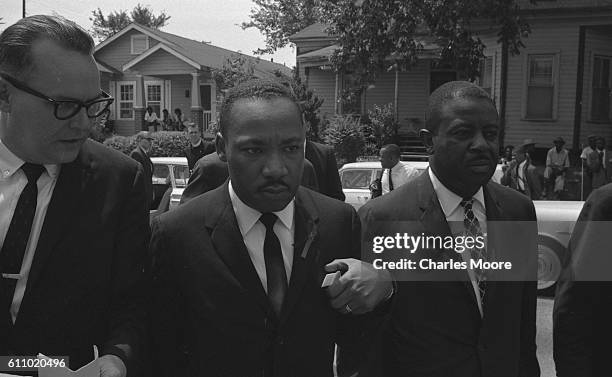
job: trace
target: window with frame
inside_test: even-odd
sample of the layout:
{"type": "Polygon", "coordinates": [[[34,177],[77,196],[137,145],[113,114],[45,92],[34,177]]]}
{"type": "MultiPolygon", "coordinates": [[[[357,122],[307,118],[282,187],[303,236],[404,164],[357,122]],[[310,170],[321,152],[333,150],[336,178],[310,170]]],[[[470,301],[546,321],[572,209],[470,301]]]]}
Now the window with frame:
{"type": "Polygon", "coordinates": [[[592,95],[591,100],[591,120],[596,121],[609,121],[611,118],[610,114],[611,88],[611,74],[610,70],[612,57],[598,56],[594,56],[593,65],[592,95]]]}
{"type": "Polygon", "coordinates": [[[146,107],[151,107],[158,118],[161,117],[161,112],[162,90],[162,85],[158,84],[146,84],[146,107]]]}
{"type": "Polygon", "coordinates": [[[145,51],[149,48],[149,43],[148,36],[140,34],[139,35],[135,35],[131,36],[131,54],[140,54],[145,51]]]}
{"type": "Polygon", "coordinates": [[[119,119],[134,119],[134,84],[119,84],[119,119]]]}
{"type": "Polygon", "coordinates": [[[539,54],[537,55],[528,55],[528,62],[527,93],[525,117],[531,119],[553,119],[555,84],[554,66],[555,64],[555,54],[539,54]]]}
{"type": "Polygon", "coordinates": [[[480,62],[479,73],[480,73],[478,81],[479,86],[483,89],[493,98],[492,88],[493,78],[493,56],[489,56],[484,58],[480,62]]]}

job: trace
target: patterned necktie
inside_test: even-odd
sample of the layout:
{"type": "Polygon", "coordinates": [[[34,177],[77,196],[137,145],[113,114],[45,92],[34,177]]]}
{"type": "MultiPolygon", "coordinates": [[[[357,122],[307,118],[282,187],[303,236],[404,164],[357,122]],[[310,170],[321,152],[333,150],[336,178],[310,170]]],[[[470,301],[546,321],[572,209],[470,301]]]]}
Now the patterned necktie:
{"type": "Polygon", "coordinates": [[[388,177],[389,191],[393,191],[394,189],[393,183],[392,180],[392,170],[390,169],[388,169],[388,177]]]}
{"type": "MultiPolygon", "coordinates": [[[[27,176],[28,182],[21,193],[19,198],[0,253],[0,271],[5,274],[19,274],[30,235],[33,222],[36,210],[38,192],[37,181],[45,168],[41,165],[25,163],[21,168],[27,176]]],[[[17,279],[11,278],[1,278],[0,283],[0,309],[4,312],[9,311],[11,306],[17,279]]]]}
{"type": "Polygon", "coordinates": [[[280,242],[273,230],[274,225],[277,220],[277,216],[272,213],[265,213],[260,218],[261,223],[266,227],[266,232],[264,244],[264,256],[266,269],[267,289],[268,298],[274,311],[279,318],[288,286],[287,279],[280,242]]]}
{"type": "MultiPolygon", "coordinates": [[[[474,238],[483,236],[483,234],[478,220],[473,211],[473,206],[474,198],[469,198],[467,199],[463,199],[460,204],[464,209],[464,219],[465,235],[470,236],[474,238]]],[[[484,298],[486,287],[486,278],[485,271],[481,269],[476,269],[475,273],[480,295],[481,301],[484,305],[484,298]]],[[[481,248],[475,247],[470,249],[471,259],[476,260],[482,259],[483,261],[487,261],[486,248],[481,248]]]]}

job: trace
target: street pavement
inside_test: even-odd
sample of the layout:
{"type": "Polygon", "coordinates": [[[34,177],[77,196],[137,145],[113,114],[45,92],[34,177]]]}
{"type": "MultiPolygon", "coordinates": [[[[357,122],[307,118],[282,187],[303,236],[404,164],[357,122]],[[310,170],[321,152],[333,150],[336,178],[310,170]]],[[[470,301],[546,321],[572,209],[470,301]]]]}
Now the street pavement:
{"type": "Polygon", "coordinates": [[[552,322],[553,299],[546,297],[539,297],[537,304],[537,336],[536,340],[537,344],[537,355],[541,370],[541,377],[555,377],[556,375],[553,358],[552,322]]]}

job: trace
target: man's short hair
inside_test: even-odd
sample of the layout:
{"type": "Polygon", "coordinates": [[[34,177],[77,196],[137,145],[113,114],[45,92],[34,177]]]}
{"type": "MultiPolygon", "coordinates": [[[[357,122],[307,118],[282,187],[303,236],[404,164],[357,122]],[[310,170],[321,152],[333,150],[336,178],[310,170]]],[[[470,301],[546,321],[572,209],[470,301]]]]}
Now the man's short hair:
{"type": "Polygon", "coordinates": [[[95,45],[91,36],[82,28],[74,22],[59,16],[37,15],[22,19],[5,29],[0,35],[0,70],[23,80],[33,69],[33,60],[31,52],[32,45],[39,39],[46,39],[56,42],[67,49],[89,55],[93,53],[95,45]]]}
{"type": "Polygon", "coordinates": [[[136,141],[139,142],[144,139],[152,140],[152,138],[151,134],[147,131],[141,131],[137,134],[136,135],[136,141]]]}
{"type": "Polygon", "coordinates": [[[451,100],[458,99],[469,99],[484,100],[490,103],[495,109],[495,105],[489,94],[484,90],[475,84],[465,81],[451,81],[440,86],[430,95],[426,115],[426,128],[435,136],[437,133],[440,121],[440,114],[445,104],[451,100]]]}
{"type": "Polygon", "coordinates": [[[192,122],[185,124],[188,131],[194,129],[198,131],[199,131],[199,126],[192,122]]]}
{"type": "Polygon", "coordinates": [[[286,98],[292,101],[296,105],[296,109],[300,112],[300,107],[294,93],[290,87],[277,81],[265,79],[252,79],[240,83],[229,90],[222,104],[219,119],[219,132],[225,136],[230,122],[230,114],[232,106],[240,99],[261,99],[286,98]]]}
{"type": "Polygon", "coordinates": [[[398,145],[394,144],[387,144],[381,147],[381,151],[384,150],[385,150],[393,157],[395,157],[399,159],[401,156],[401,151],[398,145]]]}

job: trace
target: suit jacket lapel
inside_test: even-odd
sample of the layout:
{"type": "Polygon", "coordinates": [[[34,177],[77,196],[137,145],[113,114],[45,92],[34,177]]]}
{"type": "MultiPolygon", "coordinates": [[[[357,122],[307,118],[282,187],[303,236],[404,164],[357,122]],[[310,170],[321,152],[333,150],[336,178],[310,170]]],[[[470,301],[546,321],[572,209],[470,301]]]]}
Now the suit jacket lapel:
{"type": "Polygon", "coordinates": [[[211,206],[210,211],[210,215],[206,217],[206,225],[211,235],[211,239],[216,252],[245,291],[249,292],[249,296],[253,297],[266,313],[273,313],[269,303],[267,295],[264,289],[250,258],[239,229],[229,195],[228,188],[228,182],[216,190],[214,195],[219,196],[209,202],[219,204],[215,206],[211,206]]]}
{"type": "MultiPolygon", "coordinates": [[[[497,254],[496,249],[502,240],[499,237],[499,225],[504,223],[497,223],[500,221],[504,221],[504,216],[503,209],[495,197],[492,191],[489,183],[483,187],[485,202],[487,221],[487,257],[489,261],[497,260],[496,256],[497,254]]],[[[483,308],[483,312],[486,316],[487,306],[494,305],[495,297],[495,293],[498,287],[496,282],[494,279],[487,283],[484,303],[483,308]]]]}
{"type": "Polygon", "coordinates": [[[318,250],[314,243],[318,234],[318,217],[316,209],[305,192],[301,188],[296,195],[294,220],[295,218],[294,248],[294,252],[291,276],[288,292],[284,302],[280,320],[281,325],[287,320],[299,299],[301,293],[309,278],[313,275],[312,266],[318,268],[316,261],[318,254],[318,250]]]}
{"type": "Polygon", "coordinates": [[[91,171],[77,162],[62,165],[59,177],[53,192],[47,211],[28,278],[27,284],[25,302],[29,293],[35,286],[45,265],[45,263],[59,240],[64,236],[65,232],[70,231],[70,222],[78,221],[76,213],[82,198],[82,193],[91,177],[91,171]]]}

